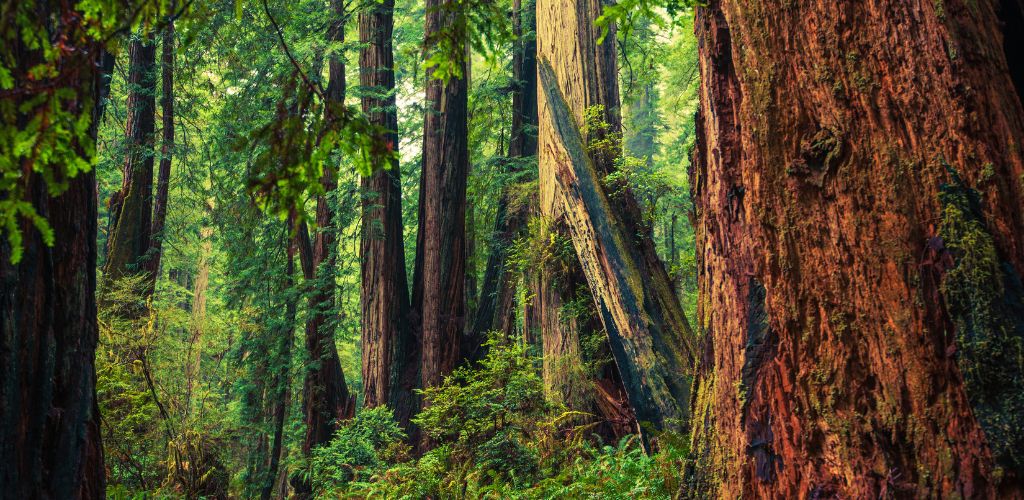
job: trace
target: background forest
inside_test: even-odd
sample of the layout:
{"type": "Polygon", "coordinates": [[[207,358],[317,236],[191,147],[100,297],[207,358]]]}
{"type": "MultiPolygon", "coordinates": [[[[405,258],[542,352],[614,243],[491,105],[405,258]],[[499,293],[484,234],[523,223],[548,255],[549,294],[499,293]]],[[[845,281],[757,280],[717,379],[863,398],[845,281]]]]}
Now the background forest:
{"type": "MultiPolygon", "coordinates": [[[[594,324],[590,292],[583,284],[569,291],[562,322],[579,322],[581,376],[543,376],[539,331],[528,332],[523,313],[535,299],[526,285],[541,262],[574,254],[567,236],[549,235],[531,207],[537,205],[536,155],[512,152],[514,90],[530,83],[517,80],[513,57],[536,39],[531,16],[510,1],[477,7],[489,22],[477,48],[467,51],[469,157],[465,206],[467,326],[472,329],[477,312],[494,315],[493,267],[513,280],[514,300],[506,304],[510,337],[480,326],[490,337],[486,358],[467,365],[427,396],[433,404],[415,418],[417,429],[439,445],[418,459],[390,410],[368,410],[363,403],[363,367],[369,355],[360,340],[362,206],[376,195],[361,182],[360,153],[327,152],[336,168],[335,189],[268,193],[260,190],[268,159],[283,150],[274,145],[283,107],[301,106],[304,83],[328,89],[344,76],[344,103],[358,108],[361,98],[393,96],[397,118],[397,151],[406,273],[414,274],[424,127],[424,82],[431,77],[423,56],[425,7],[422,2],[398,0],[393,7],[394,91],[361,85],[361,15],[390,7],[391,2],[326,6],[322,0],[286,3],[222,2],[175,23],[175,31],[149,28],[123,36],[98,137],[97,177],[100,201],[124,195],[129,162],[158,163],[158,194],[166,177],[166,220],[158,237],[163,243],[155,283],[131,269],[100,292],[97,384],[110,494],[116,497],[150,493],[245,497],[285,494],[289,476],[308,482],[314,494],[476,496],[487,494],[541,496],[573,494],[662,496],[679,487],[674,473],[686,453],[680,436],[649,458],[629,431],[596,428],[606,419],[552,395],[551,384],[574,384],[582,392],[612,363],[600,324],[594,324]],[[334,340],[348,393],[355,397],[355,418],[309,451],[302,406],[304,373],[314,361],[303,347],[304,329],[319,314],[321,335],[334,340]],[[297,224],[314,239],[326,237],[332,264],[304,277],[294,243],[297,224]],[[133,104],[149,99],[150,140],[133,138],[133,104]],[[298,214],[281,208],[286,195],[299,200],[298,214]],[[141,63],[135,52],[148,42],[153,60],[141,63]],[[329,225],[316,214],[324,204],[335,216],[329,225]],[[506,219],[522,218],[510,235],[506,219]],[[331,299],[313,300],[324,289],[331,299]]],[[[697,73],[691,15],[639,10],[619,13],[621,26],[603,41],[617,46],[623,126],[607,138],[623,145],[607,185],[632,188],[688,315],[695,311],[696,284],[687,167],[694,137],[697,73]]],[[[110,274],[118,222],[112,202],[99,207],[99,268],[110,274]]],[[[536,122],[519,132],[536,137],[536,122]]],[[[618,395],[608,401],[629,408],[618,395]]]]}
{"type": "Polygon", "coordinates": [[[1023,498],[1024,483],[1024,0],[741,1],[609,0],[0,0],[0,498],[814,498],[1023,498]]]}

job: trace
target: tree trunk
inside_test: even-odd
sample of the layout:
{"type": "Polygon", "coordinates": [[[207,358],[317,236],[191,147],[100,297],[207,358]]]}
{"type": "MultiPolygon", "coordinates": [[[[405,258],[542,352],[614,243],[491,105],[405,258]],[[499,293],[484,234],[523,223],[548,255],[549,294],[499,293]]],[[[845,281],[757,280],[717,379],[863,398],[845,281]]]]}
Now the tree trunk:
{"type": "MultiPolygon", "coordinates": [[[[466,62],[464,58],[455,63],[461,74],[444,80],[432,78],[433,67],[427,69],[428,78],[426,91],[427,109],[424,120],[424,140],[417,261],[419,265],[414,276],[414,310],[420,319],[422,344],[421,381],[423,388],[436,386],[454,369],[459,358],[459,345],[465,326],[465,288],[466,252],[465,235],[466,173],[468,162],[467,135],[467,99],[468,89],[465,79],[466,62]]],[[[427,0],[425,34],[428,45],[433,45],[442,34],[463,31],[456,26],[457,16],[445,5],[451,0],[427,0]]],[[[459,40],[453,46],[461,46],[464,42],[459,40]]]]}
{"type": "MultiPolygon", "coordinates": [[[[515,327],[515,291],[516,271],[508,269],[507,262],[508,251],[515,238],[522,233],[528,215],[525,204],[509,209],[511,198],[510,187],[506,187],[499,198],[491,244],[472,332],[473,338],[483,338],[487,331],[499,331],[510,337],[515,327]]],[[[535,0],[527,0],[524,7],[521,0],[515,0],[513,8],[513,27],[516,38],[512,64],[513,78],[511,134],[508,155],[508,164],[517,169],[522,167],[523,161],[536,155],[536,137],[533,129],[537,124],[536,49],[536,40],[533,34],[535,27],[535,0]]],[[[474,360],[481,359],[485,353],[479,352],[466,356],[474,360]]]]}
{"type": "MultiPolygon", "coordinates": [[[[403,234],[400,166],[396,157],[389,165],[378,167],[373,174],[360,180],[363,194],[361,245],[361,301],[362,321],[361,334],[364,405],[369,408],[387,404],[393,409],[400,424],[407,429],[412,414],[418,406],[413,391],[417,386],[419,350],[411,323],[403,234]]],[[[397,150],[398,142],[393,51],[394,0],[386,0],[381,3],[374,3],[359,15],[360,42],[363,46],[360,52],[360,83],[363,87],[362,108],[372,122],[388,131],[387,141],[397,150]]]]}
{"type": "MultiPolygon", "coordinates": [[[[644,222],[639,205],[627,188],[610,200],[604,193],[602,178],[612,172],[621,148],[614,143],[621,128],[619,117],[615,43],[597,44],[600,33],[594,22],[601,12],[602,1],[539,0],[538,4],[538,52],[542,92],[539,101],[541,214],[568,228],[602,320],[626,392],[642,428],[683,430],[689,389],[686,375],[692,367],[692,334],[655,247],[651,228],[644,222]],[[585,126],[587,138],[579,132],[585,126]]],[[[614,40],[615,32],[611,25],[607,40],[614,40]]]]}
{"type": "Polygon", "coordinates": [[[691,184],[696,205],[702,353],[695,384],[692,489],[721,497],[1019,497],[1024,443],[1024,373],[1020,358],[1024,329],[1024,160],[1018,143],[1024,135],[1024,115],[1012,75],[1024,65],[1019,49],[1002,43],[1023,30],[1018,2],[905,1],[804,3],[798,9],[782,0],[758,3],[715,1],[698,10],[697,30],[702,81],[698,138],[691,184]]]}
{"type": "MultiPolygon", "coordinates": [[[[321,177],[324,194],[317,196],[316,211],[317,232],[311,244],[306,224],[299,224],[298,233],[301,263],[305,280],[313,289],[309,302],[305,333],[305,341],[309,365],[305,371],[303,408],[306,432],[302,447],[304,455],[308,458],[313,448],[331,441],[336,428],[335,421],[351,418],[354,413],[355,399],[349,393],[334,339],[334,326],[331,318],[335,313],[334,295],[335,283],[335,235],[337,230],[334,214],[327,196],[337,190],[337,181],[331,171],[325,168],[321,177]]],[[[327,100],[343,104],[346,90],[344,61],[335,53],[329,60],[329,76],[327,100]]],[[[344,42],[344,28],[348,17],[343,0],[332,0],[331,5],[334,18],[328,34],[329,41],[339,43],[344,42]]],[[[307,481],[301,480],[296,483],[296,494],[303,499],[311,494],[311,487],[307,481]]]]}
{"type": "MultiPolygon", "coordinates": [[[[105,476],[95,389],[94,353],[98,339],[95,294],[96,233],[97,229],[96,185],[94,171],[81,172],[67,181],[67,189],[60,195],[51,197],[42,175],[29,170],[18,181],[28,203],[47,220],[54,233],[54,244],[49,247],[36,229],[23,219],[18,221],[23,235],[21,260],[16,264],[11,262],[12,250],[5,237],[0,243],[0,371],[0,464],[0,483],[4,498],[102,498],[105,493],[105,476]]],[[[97,43],[70,46],[58,57],[65,58],[58,67],[69,70],[74,80],[55,82],[75,92],[77,97],[66,102],[71,113],[93,112],[88,139],[94,143],[107,92],[114,59],[97,43]]],[[[45,60],[42,52],[17,45],[13,88],[28,90],[27,97],[33,97],[33,87],[51,83],[30,78],[24,72],[45,60]]],[[[72,32],[71,44],[88,38],[63,22],[78,18],[65,11],[53,16],[53,29],[72,32]]],[[[22,131],[39,111],[35,108],[17,111],[13,125],[22,131]]],[[[91,145],[77,143],[70,146],[89,163],[91,145]]],[[[3,105],[23,103],[5,96],[3,105]]]]}
{"type": "Polygon", "coordinates": [[[175,37],[174,20],[169,20],[163,32],[162,39],[161,67],[162,75],[162,138],[156,195],[154,205],[151,240],[146,269],[149,274],[149,288],[148,293],[152,293],[160,268],[163,242],[165,237],[164,230],[167,210],[172,154],[174,147],[174,105],[173,80],[175,49],[175,37]]]}
{"type": "Polygon", "coordinates": [[[546,156],[541,162],[550,161],[558,187],[553,201],[564,215],[577,255],[585,273],[628,396],[641,427],[641,435],[646,437],[648,423],[655,430],[681,431],[688,397],[689,353],[680,338],[679,325],[671,324],[667,315],[682,316],[681,307],[673,298],[674,311],[665,311],[665,302],[659,303],[657,287],[671,288],[666,275],[663,282],[655,283],[652,276],[642,271],[630,246],[630,235],[621,230],[622,224],[606,196],[573,117],[561,94],[554,72],[546,60],[542,59],[539,68],[542,96],[540,109],[541,140],[546,156]]]}
{"type": "Polygon", "coordinates": [[[132,38],[129,49],[128,114],[126,129],[126,150],[122,186],[110,199],[110,212],[114,214],[108,239],[108,253],[104,271],[105,279],[109,282],[144,271],[152,233],[153,155],[156,81],[155,74],[155,46],[150,35],[140,35],[132,38]]]}
{"type": "MultiPolygon", "coordinates": [[[[297,304],[297,298],[288,297],[285,307],[285,317],[284,324],[279,333],[278,358],[279,367],[273,375],[274,379],[273,414],[273,437],[270,451],[268,471],[261,492],[261,500],[269,500],[273,495],[274,487],[279,475],[280,464],[284,458],[284,428],[287,415],[290,397],[290,369],[297,304]]],[[[294,286],[294,271],[295,249],[294,241],[290,241],[287,248],[287,260],[285,274],[285,291],[291,291],[294,286]]],[[[289,234],[293,228],[293,220],[288,220],[288,227],[289,234]]]]}
{"type": "Polygon", "coordinates": [[[197,265],[197,273],[193,290],[190,333],[187,345],[187,363],[184,368],[185,386],[185,405],[183,411],[186,420],[191,413],[193,388],[199,382],[202,354],[202,348],[201,344],[206,320],[207,293],[209,286],[210,259],[212,251],[212,243],[210,239],[213,234],[213,227],[203,227],[200,231],[200,253],[197,265]]]}

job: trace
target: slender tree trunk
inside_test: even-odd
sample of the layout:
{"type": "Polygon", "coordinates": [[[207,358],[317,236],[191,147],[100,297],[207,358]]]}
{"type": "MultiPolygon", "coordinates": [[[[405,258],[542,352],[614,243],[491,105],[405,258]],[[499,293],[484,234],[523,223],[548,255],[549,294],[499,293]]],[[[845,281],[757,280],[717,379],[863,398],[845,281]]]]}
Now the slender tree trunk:
{"type": "MultiPolygon", "coordinates": [[[[483,338],[487,331],[493,330],[502,332],[507,336],[511,335],[515,326],[515,291],[516,271],[508,268],[507,263],[508,250],[516,237],[522,234],[528,215],[526,204],[519,203],[510,210],[511,195],[510,188],[506,188],[499,198],[490,252],[486,266],[482,289],[472,330],[474,338],[483,338]]],[[[527,0],[525,7],[520,0],[515,0],[513,8],[513,28],[517,39],[513,54],[512,124],[507,163],[518,170],[524,161],[536,155],[536,136],[533,130],[537,123],[536,92],[536,68],[535,9],[534,0],[527,0]]],[[[484,352],[466,356],[472,359],[481,359],[484,352]]]]}
{"type": "MultiPolygon", "coordinates": [[[[386,404],[392,407],[400,424],[408,428],[410,419],[417,406],[414,390],[417,386],[419,350],[411,323],[403,234],[400,166],[396,157],[389,165],[379,166],[372,175],[362,178],[363,202],[361,253],[362,368],[365,406],[369,408],[386,404]]],[[[388,130],[388,142],[397,149],[398,142],[393,51],[394,1],[386,0],[381,3],[374,3],[359,15],[360,42],[364,45],[360,53],[360,83],[363,87],[362,108],[372,122],[388,130]]]]}
{"type": "Polygon", "coordinates": [[[174,147],[174,105],[173,82],[175,51],[175,36],[174,21],[170,20],[164,29],[162,37],[161,69],[162,73],[162,140],[156,194],[154,205],[151,240],[146,269],[149,274],[149,292],[151,294],[158,276],[162,254],[162,247],[165,236],[164,232],[167,210],[172,154],[174,147]]]}
{"type": "Polygon", "coordinates": [[[784,1],[759,2],[713,1],[698,10],[696,25],[702,81],[697,147],[691,181],[696,206],[702,352],[695,384],[691,489],[723,497],[827,497],[1016,498],[1023,495],[1024,375],[1020,355],[1024,337],[1024,160],[1019,144],[1024,132],[1019,76],[1024,63],[1019,47],[1004,44],[1024,31],[1019,2],[906,1],[888,0],[877,2],[809,2],[796,8],[784,1]]]}
{"type": "Polygon", "coordinates": [[[186,385],[184,414],[186,418],[191,412],[193,389],[199,378],[202,350],[201,345],[203,333],[205,328],[207,295],[209,284],[210,259],[212,251],[212,244],[210,240],[214,230],[209,227],[205,227],[200,230],[200,255],[197,264],[197,275],[194,283],[191,313],[192,317],[187,349],[188,358],[184,373],[186,385]]]}
{"type": "MultiPolygon", "coordinates": [[[[602,1],[539,0],[538,5],[538,55],[542,93],[539,101],[541,213],[567,228],[589,284],[625,388],[642,429],[683,430],[688,396],[687,374],[692,367],[691,331],[654,245],[651,228],[644,221],[640,207],[628,189],[610,200],[604,193],[600,178],[613,171],[615,158],[621,153],[618,147],[586,147],[603,139],[614,139],[620,129],[615,48],[613,43],[597,44],[600,33],[594,22],[601,12],[602,1]],[[603,124],[585,123],[585,116],[596,111],[603,124]],[[589,135],[583,138],[579,132],[585,124],[589,135]]],[[[614,41],[614,25],[607,36],[614,41]]]]}
{"type": "MultiPolygon", "coordinates": [[[[3,498],[102,498],[105,493],[104,466],[95,389],[94,355],[98,338],[95,295],[96,232],[97,228],[96,185],[94,171],[82,172],[67,180],[67,188],[60,196],[50,197],[43,175],[30,171],[17,180],[36,212],[46,218],[54,234],[54,245],[48,246],[39,233],[29,222],[18,220],[23,236],[21,261],[12,264],[12,250],[5,236],[0,242],[0,419],[0,481],[3,498]]],[[[72,113],[93,112],[88,138],[94,142],[107,95],[113,60],[98,42],[85,45],[68,45],[61,68],[73,71],[70,89],[78,95],[66,104],[72,113]]],[[[26,71],[45,60],[40,51],[14,46],[14,89],[28,89],[47,82],[27,77],[26,71]]],[[[78,19],[68,11],[53,16],[55,30],[71,31],[70,44],[89,39],[75,27],[63,24],[68,19],[78,19]]],[[[33,108],[18,110],[13,125],[22,131],[39,110],[33,108]]],[[[91,145],[75,143],[70,146],[88,162],[91,145]]]]}
{"type": "Polygon", "coordinates": [[[128,111],[125,159],[122,186],[110,199],[110,210],[113,218],[108,239],[108,253],[104,271],[106,280],[112,282],[128,275],[144,272],[152,234],[153,158],[156,80],[155,71],[155,57],[156,47],[150,35],[138,35],[131,40],[129,48],[128,111]]]}
{"type": "MultiPolygon", "coordinates": [[[[273,419],[273,434],[268,471],[265,477],[265,482],[261,492],[261,500],[269,500],[273,495],[274,487],[279,475],[280,464],[284,457],[284,428],[290,397],[290,369],[294,330],[297,311],[297,300],[289,297],[285,306],[285,315],[284,324],[279,334],[278,354],[277,359],[278,366],[274,374],[273,419]]],[[[294,272],[295,248],[294,241],[290,241],[287,248],[287,259],[285,277],[285,290],[290,292],[294,287],[294,272]]],[[[288,220],[288,229],[290,234],[294,224],[293,220],[288,220]]]]}
{"type": "MultiPolygon", "coordinates": [[[[465,235],[466,174],[468,162],[467,135],[467,87],[465,79],[466,60],[455,62],[462,76],[453,76],[446,81],[429,76],[435,68],[429,68],[426,94],[427,106],[424,122],[424,141],[416,272],[414,276],[414,310],[420,318],[422,343],[421,382],[423,387],[437,386],[454,368],[459,358],[459,343],[465,327],[465,288],[466,252],[465,235]]],[[[428,44],[433,44],[442,32],[462,31],[455,26],[457,20],[455,14],[446,10],[445,5],[449,0],[427,0],[425,34],[428,44]]]]}
{"type": "MultiPolygon", "coordinates": [[[[354,413],[355,399],[349,393],[334,340],[334,325],[330,320],[335,308],[334,298],[336,253],[336,234],[335,215],[326,194],[317,197],[316,218],[318,230],[311,244],[305,223],[298,226],[298,238],[304,278],[313,288],[306,325],[306,348],[310,363],[305,373],[303,405],[306,431],[302,449],[308,459],[313,448],[330,441],[334,434],[336,421],[350,418],[354,413]]],[[[334,103],[343,103],[346,91],[344,62],[339,55],[333,54],[329,61],[329,79],[326,98],[334,103]]],[[[327,38],[333,42],[343,42],[347,15],[343,0],[332,0],[331,5],[334,19],[327,38]]],[[[326,168],[322,173],[321,181],[325,194],[337,191],[337,181],[332,173],[326,168]]],[[[304,499],[311,494],[311,485],[303,480],[296,483],[296,495],[304,499]]],[[[332,107],[328,102],[328,114],[332,107]]]]}

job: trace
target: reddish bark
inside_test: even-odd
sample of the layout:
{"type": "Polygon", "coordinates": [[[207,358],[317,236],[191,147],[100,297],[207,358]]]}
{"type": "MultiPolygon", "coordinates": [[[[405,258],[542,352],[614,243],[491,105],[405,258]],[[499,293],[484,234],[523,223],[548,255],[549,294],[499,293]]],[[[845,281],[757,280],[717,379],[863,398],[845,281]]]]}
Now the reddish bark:
{"type": "Polygon", "coordinates": [[[888,0],[877,2],[749,2],[714,1],[699,10],[696,24],[702,80],[698,143],[691,180],[696,204],[702,349],[694,402],[692,491],[722,497],[1020,497],[1023,372],[1018,356],[1024,333],[1024,290],[1019,283],[1024,257],[1024,163],[1018,141],[1024,136],[1024,112],[1011,75],[1023,64],[1019,53],[1004,51],[1004,39],[1023,28],[1008,17],[1016,3],[888,0]]]}
{"type": "MultiPolygon", "coordinates": [[[[512,334],[515,327],[515,293],[516,271],[508,268],[507,263],[508,250],[516,237],[520,236],[526,224],[528,214],[525,203],[510,210],[511,193],[506,188],[499,198],[495,219],[495,226],[477,310],[472,329],[472,339],[483,339],[488,331],[501,331],[507,336],[512,334]]],[[[533,130],[537,123],[536,42],[532,33],[535,28],[535,1],[527,0],[525,7],[520,0],[515,0],[513,8],[513,28],[517,39],[513,54],[512,122],[508,156],[511,168],[520,168],[522,162],[536,155],[536,136],[533,130]]],[[[482,359],[484,353],[480,349],[462,356],[472,360],[482,359]]],[[[473,347],[480,347],[478,340],[473,347]]]]}
{"type": "MultiPolygon", "coordinates": [[[[459,345],[465,326],[465,291],[466,249],[465,238],[466,172],[468,165],[467,132],[467,101],[468,89],[465,78],[466,60],[455,61],[461,75],[442,80],[429,76],[435,68],[427,68],[428,78],[426,93],[427,109],[424,120],[424,136],[419,228],[414,284],[413,309],[419,320],[422,344],[421,367],[421,383],[423,387],[437,386],[454,368],[459,358],[459,345]]],[[[435,44],[440,34],[462,31],[456,26],[457,16],[451,9],[450,0],[428,0],[426,4],[425,36],[428,44],[435,44]]],[[[456,42],[453,46],[462,46],[462,42],[456,42]]]]}
{"type": "MultiPolygon", "coordinates": [[[[61,195],[50,197],[43,175],[31,171],[19,180],[27,201],[47,220],[54,233],[54,245],[48,247],[37,230],[25,220],[19,221],[24,237],[20,263],[11,264],[12,250],[4,237],[0,242],[0,398],[0,481],[2,496],[12,498],[102,498],[106,492],[95,383],[94,355],[98,337],[95,296],[96,280],[96,185],[94,172],[78,172],[61,195]]],[[[96,43],[80,43],[87,38],[75,23],[80,20],[76,12],[65,11],[53,16],[53,28],[78,45],[68,46],[59,67],[62,72],[53,82],[78,94],[67,106],[72,113],[93,112],[89,134],[94,142],[114,60],[96,43]]],[[[14,48],[15,89],[31,89],[30,81],[45,85],[51,83],[28,77],[24,72],[45,60],[42,52],[19,46],[14,48]]],[[[19,111],[14,126],[23,129],[37,110],[19,111]]],[[[86,144],[72,145],[85,158],[86,144]]]]}
{"type": "MultiPolygon", "coordinates": [[[[307,284],[312,287],[305,330],[305,344],[309,364],[306,368],[303,389],[303,409],[306,431],[302,446],[304,456],[309,457],[313,448],[331,441],[336,428],[336,421],[351,418],[355,409],[355,398],[349,392],[335,343],[331,315],[335,314],[334,302],[336,249],[334,213],[326,194],[317,196],[316,205],[317,232],[311,243],[305,223],[298,224],[296,236],[303,274],[307,284]]],[[[329,62],[329,79],[326,98],[335,103],[343,103],[346,90],[344,61],[337,55],[332,55],[329,62]]],[[[328,36],[330,42],[344,42],[344,28],[348,15],[342,0],[332,0],[331,7],[334,18],[328,36]]],[[[330,169],[324,168],[321,178],[323,193],[333,193],[337,188],[337,181],[330,169]]],[[[300,480],[295,483],[296,496],[306,497],[312,493],[308,481],[300,480]]]]}
{"type": "MultiPolygon", "coordinates": [[[[555,229],[570,234],[614,356],[627,395],[644,429],[681,431],[684,425],[688,387],[685,377],[692,367],[691,332],[662,263],[657,255],[651,232],[632,193],[623,185],[612,198],[604,194],[603,177],[614,171],[616,158],[621,152],[617,142],[621,130],[615,44],[599,42],[601,31],[595,22],[602,11],[602,1],[568,2],[557,0],[540,0],[537,11],[538,54],[542,92],[539,100],[540,146],[539,159],[541,212],[555,229]]],[[[557,338],[558,329],[545,329],[545,354],[554,358],[545,362],[557,362],[558,353],[547,346],[571,346],[573,342],[557,338]]],[[[542,284],[542,307],[552,309],[561,305],[548,289],[566,289],[566,284],[542,284]]],[[[615,25],[611,25],[606,39],[615,40],[615,25]]],[[[553,311],[543,311],[545,318],[558,314],[553,311]]],[[[545,324],[565,323],[556,319],[545,324]]]]}
{"type": "MultiPolygon", "coordinates": [[[[405,261],[401,198],[400,167],[397,158],[385,166],[378,166],[373,174],[360,180],[363,193],[363,224],[361,236],[361,302],[362,320],[361,335],[364,406],[371,407],[387,404],[394,410],[401,425],[407,428],[412,414],[418,406],[413,391],[417,385],[419,351],[410,321],[410,308],[405,261]]],[[[388,130],[387,141],[397,149],[398,143],[393,51],[393,0],[386,0],[381,3],[375,3],[359,15],[360,42],[364,45],[360,52],[360,83],[363,87],[362,108],[372,122],[388,130]]]]}

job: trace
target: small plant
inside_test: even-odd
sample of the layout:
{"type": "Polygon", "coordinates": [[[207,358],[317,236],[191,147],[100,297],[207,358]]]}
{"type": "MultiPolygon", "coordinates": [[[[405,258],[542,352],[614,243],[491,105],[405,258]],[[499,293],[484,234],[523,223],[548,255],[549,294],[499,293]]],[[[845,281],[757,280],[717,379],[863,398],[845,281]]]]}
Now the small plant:
{"type": "Polygon", "coordinates": [[[378,407],[361,411],[350,421],[337,430],[333,439],[327,445],[316,448],[313,452],[311,462],[311,476],[314,487],[321,492],[335,491],[354,481],[366,481],[373,475],[386,469],[387,464],[407,459],[409,447],[403,443],[406,436],[393,417],[393,411],[386,407],[378,407]]]}

